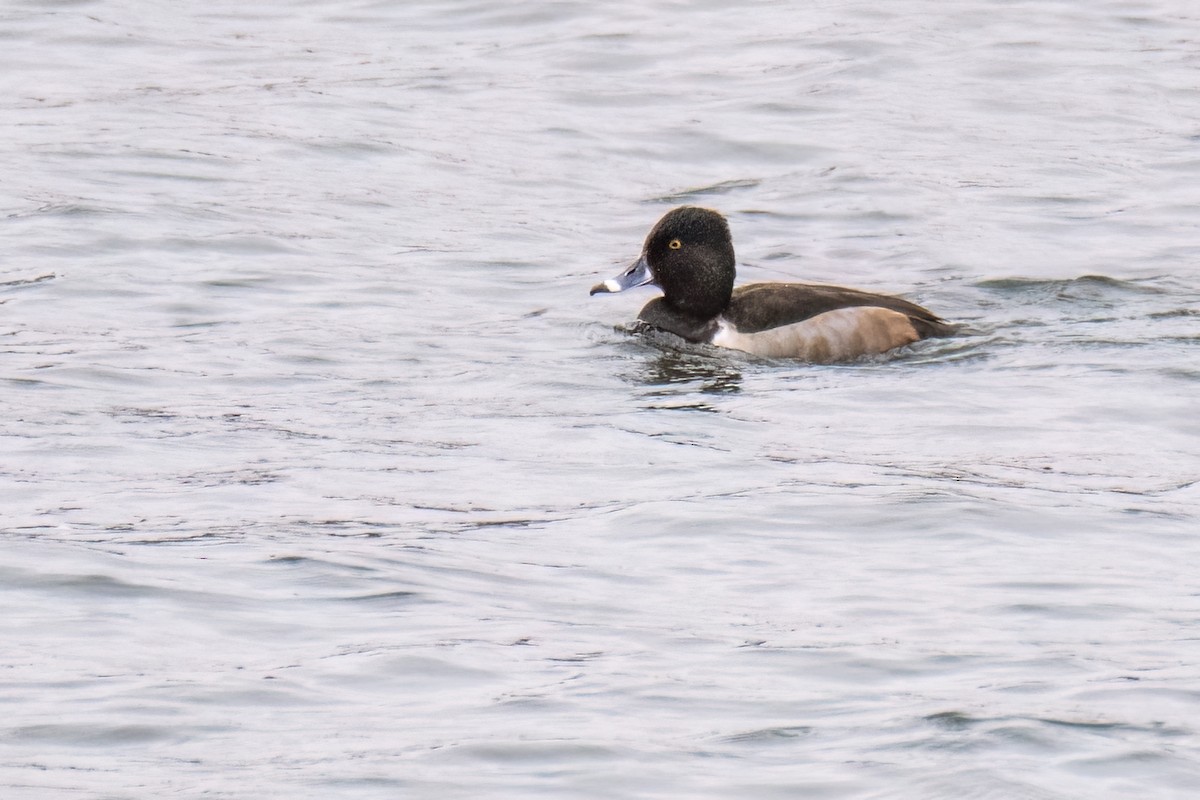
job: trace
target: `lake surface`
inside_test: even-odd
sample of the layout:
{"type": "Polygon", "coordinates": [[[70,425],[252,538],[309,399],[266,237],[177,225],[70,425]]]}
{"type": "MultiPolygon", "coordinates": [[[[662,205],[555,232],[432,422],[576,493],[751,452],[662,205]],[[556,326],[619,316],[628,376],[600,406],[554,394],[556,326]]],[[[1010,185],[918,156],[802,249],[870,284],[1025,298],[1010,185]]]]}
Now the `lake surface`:
{"type": "Polygon", "coordinates": [[[1194,798],[1200,785],[1200,10],[1185,0],[1065,2],[247,2],[164,3],[11,2],[0,8],[0,382],[0,704],[0,793],[6,798],[1194,798]],[[719,208],[731,222],[742,279],[830,282],[902,294],[965,326],[963,335],[836,367],[763,360],[635,332],[632,321],[653,290],[589,298],[587,288],[628,264],[661,213],[685,202],[719,208]]]}

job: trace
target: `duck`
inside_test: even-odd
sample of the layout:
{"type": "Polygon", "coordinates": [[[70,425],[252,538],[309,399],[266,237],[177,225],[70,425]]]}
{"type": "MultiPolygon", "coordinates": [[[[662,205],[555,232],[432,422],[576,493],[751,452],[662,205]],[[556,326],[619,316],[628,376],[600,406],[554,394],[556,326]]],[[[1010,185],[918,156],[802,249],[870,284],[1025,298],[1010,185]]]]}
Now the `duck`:
{"type": "Polygon", "coordinates": [[[616,293],[650,284],[661,289],[662,295],[647,302],[638,315],[643,324],[677,335],[688,342],[709,344],[770,358],[789,358],[823,365],[885,353],[927,338],[951,336],[956,327],[924,308],[900,297],[831,285],[770,282],[746,284],[735,288],[736,264],[729,224],[719,211],[695,206],[680,206],[666,213],[650,230],[638,259],[615,277],[593,286],[589,294],[616,293]]]}

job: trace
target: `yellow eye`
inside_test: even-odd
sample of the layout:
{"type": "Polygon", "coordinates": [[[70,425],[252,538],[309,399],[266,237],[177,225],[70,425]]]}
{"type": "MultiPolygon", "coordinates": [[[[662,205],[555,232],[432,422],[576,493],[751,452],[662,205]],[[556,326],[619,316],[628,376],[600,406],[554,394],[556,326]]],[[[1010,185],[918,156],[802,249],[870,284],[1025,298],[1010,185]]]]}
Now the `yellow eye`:
{"type": "Polygon", "coordinates": [[[668,247],[673,250],[677,250],[681,248],[683,243],[678,239],[674,239],[669,242],[668,247]]]}

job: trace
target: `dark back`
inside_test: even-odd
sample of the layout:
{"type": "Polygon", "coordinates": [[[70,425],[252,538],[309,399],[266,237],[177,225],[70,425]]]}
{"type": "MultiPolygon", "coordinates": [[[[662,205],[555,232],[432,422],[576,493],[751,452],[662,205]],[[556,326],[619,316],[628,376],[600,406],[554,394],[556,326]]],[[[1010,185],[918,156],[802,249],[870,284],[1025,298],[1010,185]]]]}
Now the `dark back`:
{"type": "Polygon", "coordinates": [[[867,306],[887,308],[907,315],[921,337],[950,335],[954,328],[923,307],[898,297],[833,286],[787,283],[760,283],[737,287],[724,315],[743,333],[754,333],[803,321],[823,313],[841,308],[867,306]]]}

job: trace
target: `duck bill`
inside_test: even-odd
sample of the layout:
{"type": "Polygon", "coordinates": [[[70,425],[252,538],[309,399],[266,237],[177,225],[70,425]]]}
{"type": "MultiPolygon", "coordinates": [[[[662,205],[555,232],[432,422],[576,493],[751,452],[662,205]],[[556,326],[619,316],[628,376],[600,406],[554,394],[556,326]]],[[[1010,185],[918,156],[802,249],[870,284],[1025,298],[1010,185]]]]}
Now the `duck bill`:
{"type": "Polygon", "coordinates": [[[615,293],[654,282],[654,277],[644,254],[618,276],[596,285],[590,290],[590,295],[601,293],[615,293]]]}

